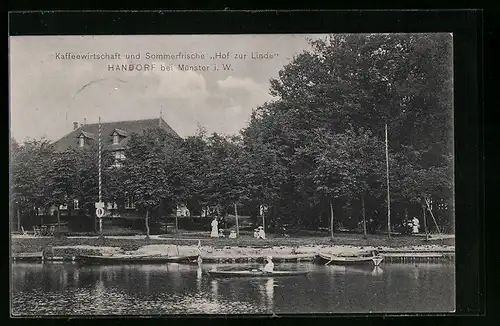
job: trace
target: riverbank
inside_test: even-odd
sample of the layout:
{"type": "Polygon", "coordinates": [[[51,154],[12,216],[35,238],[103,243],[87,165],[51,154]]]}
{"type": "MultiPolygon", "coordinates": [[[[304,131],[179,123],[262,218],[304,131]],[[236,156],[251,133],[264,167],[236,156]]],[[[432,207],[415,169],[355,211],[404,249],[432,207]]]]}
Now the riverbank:
{"type": "Polygon", "coordinates": [[[259,260],[266,256],[272,256],[281,261],[298,261],[311,259],[320,252],[337,253],[356,252],[375,249],[387,255],[404,255],[421,256],[430,253],[450,255],[454,253],[454,239],[444,239],[433,242],[426,242],[417,237],[394,237],[389,241],[386,237],[374,236],[364,240],[362,236],[354,235],[337,236],[333,242],[328,238],[309,237],[301,238],[271,238],[264,240],[260,240],[249,237],[242,237],[238,239],[199,239],[201,247],[197,247],[198,239],[186,239],[155,236],[148,240],[143,237],[107,237],[103,240],[96,237],[70,237],[66,238],[46,237],[14,237],[10,240],[13,255],[19,257],[28,254],[38,254],[46,258],[57,257],[61,259],[69,259],[83,255],[92,255],[118,257],[152,257],[185,256],[198,255],[201,251],[201,257],[208,262],[240,261],[259,260]]]}
{"type": "Polygon", "coordinates": [[[399,236],[393,237],[389,240],[386,235],[370,235],[365,240],[361,234],[335,234],[333,241],[328,237],[311,236],[307,237],[292,237],[288,238],[271,236],[264,240],[247,236],[243,236],[237,239],[221,238],[188,237],[184,236],[166,235],[153,236],[148,240],[143,236],[113,236],[105,237],[103,241],[97,237],[46,237],[12,236],[11,241],[11,249],[13,253],[24,252],[38,252],[50,247],[61,246],[82,246],[109,247],[118,247],[125,251],[133,251],[147,245],[196,246],[199,240],[201,245],[220,249],[228,247],[250,247],[259,249],[274,247],[286,247],[295,248],[300,247],[323,246],[331,247],[340,246],[366,247],[407,248],[431,245],[450,247],[455,247],[455,238],[447,238],[430,241],[425,241],[425,238],[414,236],[399,236]]]}

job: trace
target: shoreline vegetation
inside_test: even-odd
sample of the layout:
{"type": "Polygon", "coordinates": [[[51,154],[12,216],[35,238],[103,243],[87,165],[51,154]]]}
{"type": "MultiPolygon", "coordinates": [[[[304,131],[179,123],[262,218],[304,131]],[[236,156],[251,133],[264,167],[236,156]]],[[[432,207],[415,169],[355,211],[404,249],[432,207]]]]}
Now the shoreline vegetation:
{"type": "MultiPolygon", "coordinates": [[[[454,229],[453,82],[453,41],[448,33],[431,35],[339,34],[308,40],[309,47],[293,58],[269,78],[269,93],[274,99],[253,107],[244,127],[230,134],[210,131],[201,123],[194,134],[182,138],[161,116],[153,119],[76,124],[71,132],[55,143],[45,139],[28,139],[21,143],[11,138],[12,183],[10,201],[10,213],[17,230],[50,223],[60,232],[61,223],[66,222],[71,232],[88,232],[107,226],[97,221],[96,205],[106,208],[105,220],[109,225],[144,230],[148,234],[160,232],[160,224],[167,224],[182,206],[189,211],[189,217],[203,217],[198,226],[205,231],[212,218],[224,219],[230,215],[239,216],[228,227],[239,229],[244,215],[252,228],[262,226],[266,232],[290,229],[362,230],[365,235],[384,230],[390,239],[396,232],[410,233],[410,222],[418,218],[421,232],[453,233],[454,229]],[[125,146],[114,147],[109,136],[113,133],[113,141],[125,146]],[[104,139],[99,131],[104,126],[106,130],[104,139]]],[[[386,245],[376,237],[369,241],[337,239],[331,234],[332,242],[320,238],[320,244],[386,245]]],[[[255,51],[247,54],[252,59],[270,59],[275,53],[255,51]]],[[[146,69],[146,65],[111,65],[116,69],[146,69]]],[[[199,224],[176,217],[175,228],[192,228],[178,224],[199,224]]],[[[230,52],[216,52],[214,58],[226,59],[230,52]]],[[[219,63],[217,67],[231,69],[230,64],[219,63]]],[[[67,55],[78,59],[78,51],[67,55]]],[[[129,54],[135,58],[142,55],[138,52],[129,54]]],[[[241,60],[246,53],[236,53],[241,60]]]]}
{"type": "Polygon", "coordinates": [[[350,252],[356,252],[376,249],[383,252],[412,253],[416,255],[427,252],[453,253],[455,249],[454,238],[447,238],[428,241],[424,238],[413,236],[403,236],[395,237],[390,241],[383,235],[371,235],[365,240],[362,235],[354,234],[336,236],[333,242],[327,237],[271,238],[265,240],[248,237],[241,237],[237,239],[192,237],[192,238],[157,236],[152,236],[149,240],[142,236],[111,236],[100,239],[96,237],[45,237],[15,236],[11,237],[12,256],[21,256],[27,254],[41,253],[44,257],[73,257],[83,255],[92,255],[116,257],[124,256],[151,257],[184,256],[198,255],[200,249],[202,258],[210,260],[219,259],[237,259],[241,258],[258,259],[269,255],[281,259],[295,258],[300,259],[313,258],[319,252],[339,253],[350,252]],[[198,239],[201,245],[198,249],[198,239]]]}

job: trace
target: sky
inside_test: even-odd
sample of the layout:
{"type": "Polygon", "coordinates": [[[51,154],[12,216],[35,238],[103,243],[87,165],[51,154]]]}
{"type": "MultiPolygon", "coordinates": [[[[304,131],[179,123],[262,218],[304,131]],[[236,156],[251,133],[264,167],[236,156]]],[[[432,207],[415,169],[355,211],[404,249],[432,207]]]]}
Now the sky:
{"type": "Polygon", "coordinates": [[[210,132],[229,134],[236,133],[247,125],[252,110],[273,98],[269,94],[269,79],[278,77],[278,73],[295,55],[310,48],[306,38],[323,38],[327,35],[286,34],[282,35],[186,35],[94,36],[18,36],[10,38],[10,118],[11,136],[19,142],[29,138],[55,140],[72,131],[74,121],[80,123],[96,123],[100,115],[102,122],[155,118],[161,116],[182,137],[193,135],[200,125],[210,132]],[[143,71],[114,71],[109,67],[124,64],[142,64],[143,71]],[[208,66],[208,71],[183,71],[178,69],[179,64],[208,66]],[[106,59],[65,59],[67,55],[105,55],[106,59]],[[180,54],[197,54],[197,59],[169,58],[164,55],[180,54]],[[273,58],[251,58],[262,54],[272,54],[273,58]],[[212,59],[217,53],[230,55],[228,59],[220,57],[212,59]],[[140,58],[126,58],[127,54],[140,54],[140,58]],[[230,69],[224,70],[223,64],[231,64],[230,69]],[[150,64],[150,70],[144,71],[145,64],[150,64]],[[171,69],[161,71],[162,65],[171,69]],[[215,63],[219,70],[213,71],[215,63]]]}

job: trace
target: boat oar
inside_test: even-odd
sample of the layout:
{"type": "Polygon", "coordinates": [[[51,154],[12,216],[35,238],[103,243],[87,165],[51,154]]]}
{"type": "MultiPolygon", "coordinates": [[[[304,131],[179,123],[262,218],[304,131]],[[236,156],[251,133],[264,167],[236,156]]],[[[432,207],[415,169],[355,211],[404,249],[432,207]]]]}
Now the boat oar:
{"type": "Polygon", "coordinates": [[[201,251],[201,242],[202,241],[198,240],[197,251],[198,249],[198,256],[197,260],[198,266],[201,266],[202,262],[201,251]]]}

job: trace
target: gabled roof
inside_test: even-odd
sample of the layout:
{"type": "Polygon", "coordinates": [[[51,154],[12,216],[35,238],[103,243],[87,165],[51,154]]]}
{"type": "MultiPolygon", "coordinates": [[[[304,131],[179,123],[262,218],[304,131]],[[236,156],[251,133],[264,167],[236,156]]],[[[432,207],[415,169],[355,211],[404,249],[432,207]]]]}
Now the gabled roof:
{"type": "MultiPolygon", "coordinates": [[[[116,130],[124,133],[128,136],[134,133],[142,134],[144,130],[154,128],[160,127],[168,133],[172,138],[177,139],[181,138],[163,119],[159,118],[154,119],[134,120],[101,123],[101,139],[105,149],[123,149],[128,141],[129,137],[125,137],[119,144],[112,144],[112,139],[111,134],[116,130]]],[[[74,148],[78,148],[78,143],[75,139],[83,133],[86,135],[92,135],[88,138],[96,139],[99,131],[99,126],[96,122],[95,124],[88,124],[81,126],[75,130],[64,136],[53,144],[55,150],[62,151],[74,148]]]]}
{"type": "Polygon", "coordinates": [[[81,130],[77,135],[77,138],[81,137],[81,135],[82,135],[87,138],[94,139],[95,139],[95,135],[91,133],[81,130]]]}
{"type": "Polygon", "coordinates": [[[115,132],[119,135],[124,137],[128,136],[128,135],[127,131],[117,128],[115,128],[111,133],[110,135],[114,134],[115,132]]]}

